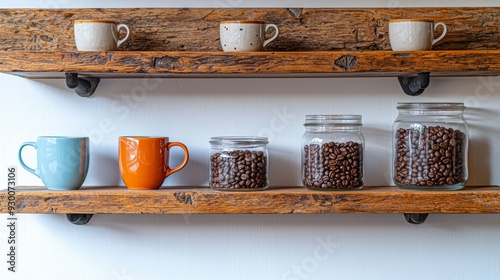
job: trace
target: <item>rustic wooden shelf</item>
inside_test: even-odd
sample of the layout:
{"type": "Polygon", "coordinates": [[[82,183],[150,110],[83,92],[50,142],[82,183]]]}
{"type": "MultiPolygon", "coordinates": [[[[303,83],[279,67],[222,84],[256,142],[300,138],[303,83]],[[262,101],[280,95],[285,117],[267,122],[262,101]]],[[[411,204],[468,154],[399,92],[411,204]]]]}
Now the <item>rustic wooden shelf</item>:
{"type": "MultiPolygon", "coordinates": [[[[372,8],[368,9],[306,8],[256,8],[135,9],[0,9],[0,72],[33,79],[50,78],[65,78],[67,85],[83,97],[92,95],[101,78],[177,77],[182,78],[245,77],[397,77],[405,92],[412,95],[420,94],[429,82],[429,76],[478,76],[500,75],[500,7],[476,8],[372,8]],[[218,30],[220,21],[238,18],[260,19],[280,25],[280,36],[264,52],[244,53],[225,53],[220,51],[218,30]],[[388,33],[388,21],[396,18],[429,18],[443,22],[449,27],[446,37],[429,51],[409,52],[390,52],[388,33]],[[77,52],[74,44],[73,21],[79,19],[95,19],[97,14],[101,18],[113,19],[132,26],[132,38],[121,47],[121,51],[107,52],[77,52]]],[[[185,187],[165,188],[154,191],[132,191],[122,187],[86,187],[76,191],[49,191],[42,187],[17,187],[15,195],[16,213],[66,214],[72,223],[85,225],[93,214],[274,214],[403,213],[411,223],[422,223],[427,214],[441,213],[500,214],[500,187],[492,186],[469,187],[458,191],[408,191],[387,187],[367,187],[359,191],[317,192],[298,187],[280,187],[258,192],[221,192],[199,187],[185,187]]],[[[8,213],[8,193],[0,190],[0,213],[8,213]]]]}
{"type": "Polygon", "coordinates": [[[486,50],[454,51],[447,50],[443,51],[396,52],[390,51],[315,51],[227,53],[223,52],[187,52],[141,51],[90,52],[30,51],[0,51],[0,72],[31,78],[64,78],[66,73],[77,73],[81,76],[101,78],[132,78],[152,75],[164,77],[334,77],[369,76],[402,76],[415,74],[421,72],[431,72],[431,75],[452,76],[500,75],[500,50],[486,50]]]}
{"type": "Polygon", "coordinates": [[[66,84],[81,96],[87,97],[93,94],[101,78],[137,78],[152,75],[160,77],[348,77],[397,76],[404,92],[410,95],[420,95],[429,84],[429,76],[451,76],[500,75],[500,43],[498,29],[500,25],[500,7],[478,8],[456,8],[375,8],[353,9],[331,8],[201,8],[81,9],[0,9],[0,35],[4,38],[0,42],[0,72],[31,78],[66,78],[66,84]],[[219,34],[219,23],[231,19],[258,19],[279,25],[280,36],[268,46],[265,52],[245,53],[221,53],[219,34]],[[420,18],[431,19],[445,23],[449,27],[445,38],[433,47],[434,51],[416,52],[391,52],[387,22],[399,18],[420,18]],[[101,17],[127,24],[132,28],[132,37],[115,52],[76,52],[72,22],[79,19],[95,19],[97,13],[101,17]]]}
{"type": "MultiPolygon", "coordinates": [[[[336,191],[324,192],[308,190],[302,187],[274,187],[264,191],[250,192],[222,192],[203,187],[164,187],[159,190],[147,191],[128,190],[124,187],[86,187],[73,191],[55,191],[47,190],[43,187],[17,187],[15,194],[16,213],[63,214],[224,214],[322,214],[355,213],[458,214],[462,213],[475,214],[500,214],[500,186],[475,186],[456,191],[413,191],[401,190],[396,187],[385,186],[383,187],[366,187],[357,191],[336,191]]],[[[0,213],[7,213],[8,193],[4,189],[0,193],[0,213]]]]}
{"type": "Polygon", "coordinates": [[[429,84],[429,76],[475,76],[500,75],[500,50],[476,50],[474,51],[430,51],[408,52],[378,51],[318,51],[233,53],[219,52],[181,52],[145,51],[85,52],[19,51],[0,51],[0,72],[31,78],[66,78],[66,85],[82,97],[89,97],[94,93],[101,78],[135,78],[152,76],[161,77],[207,78],[220,77],[386,77],[397,76],[404,92],[409,95],[420,95],[429,84]]]}

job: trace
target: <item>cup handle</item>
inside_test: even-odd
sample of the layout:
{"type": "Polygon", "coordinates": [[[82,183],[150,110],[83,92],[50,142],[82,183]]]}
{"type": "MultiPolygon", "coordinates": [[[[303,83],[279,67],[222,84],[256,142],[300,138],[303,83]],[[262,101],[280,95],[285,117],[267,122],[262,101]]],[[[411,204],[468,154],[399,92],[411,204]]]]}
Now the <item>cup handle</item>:
{"type": "Polygon", "coordinates": [[[36,170],[27,166],[24,162],[22,158],[22,152],[23,148],[27,146],[31,146],[37,149],[37,144],[34,142],[24,142],[19,149],[18,156],[19,161],[22,167],[31,173],[39,177],[39,176],[36,172],[36,170]]]}
{"type": "Polygon", "coordinates": [[[277,38],[279,34],[279,30],[277,26],[278,25],[272,24],[266,24],[265,28],[265,32],[267,32],[269,28],[274,28],[276,32],[273,37],[270,38],[264,41],[263,45],[263,49],[267,45],[273,41],[277,38]]]}
{"type": "Polygon", "coordinates": [[[434,25],[434,31],[436,30],[438,26],[442,26],[443,27],[443,31],[441,35],[437,38],[433,40],[432,45],[436,44],[438,42],[442,39],[443,39],[447,32],[447,28],[445,24],[441,22],[439,22],[434,25]]]}
{"type": "Polygon", "coordinates": [[[182,163],[176,167],[174,168],[170,168],[170,166],[167,166],[167,171],[165,175],[165,178],[174,173],[182,169],[187,163],[189,159],[189,153],[187,148],[183,143],[177,142],[169,142],[167,145],[167,150],[171,150],[169,149],[174,146],[178,146],[182,148],[184,151],[184,159],[182,163]]]}
{"type": "Polygon", "coordinates": [[[118,24],[117,27],[118,33],[122,28],[126,30],[126,34],[124,38],[120,40],[119,39],[117,43],[117,47],[118,47],[124,43],[129,37],[130,35],[130,31],[129,27],[125,24],[118,24]]]}

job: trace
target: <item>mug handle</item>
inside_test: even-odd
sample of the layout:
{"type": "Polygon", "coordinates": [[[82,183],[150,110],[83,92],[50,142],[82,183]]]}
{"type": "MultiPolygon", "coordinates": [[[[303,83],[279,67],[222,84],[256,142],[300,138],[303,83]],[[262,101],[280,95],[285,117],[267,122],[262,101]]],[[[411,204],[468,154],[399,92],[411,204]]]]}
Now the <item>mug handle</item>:
{"type": "Polygon", "coordinates": [[[27,146],[31,146],[37,149],[37,144],[34,142],[24,142],[19,149],[18,154],[18,158],[20,163],[22,167],[31,173],[39,177],[39,176],[36,172],[36,170],[27,166],[24,162],[22,158],[22,152],[23,148],[27,146]]]}
{"type": "Polygon", "coordinates": [[[447,32],[447,28],[445,24],[441,22],[439,22],[434,25],[434,31],[436,30],[438,26],[442,26],[443,27],[443,31],[441,35],[437,38],[433,40],[432,45],[436,44],[438,42],[442,39],[443,39],[447,32]]]}
{"type": "Polygon", "coordinates": [[[169,167],[171,166],[167,166],[167,171],[165,175],[165,178],[174,173],[182,169],[187,163],[189,159],[189,153],[187,148],[183,143],[177,142],[171,142],[167,143],[167,150],[169,151],[171,147],[176,146],[177,146],[181,147],[184,151],[184,159],[182,163],[173,169],[169,167]]]}
{"type": "Polygon", "coordinates": [[[126,34],[124,38],[120,40],[119,39],[117,43],[117,47],[118,47],[124,43],[129,37],[130,35],[130,31],[129,27],[125,24],[118,24],[117,27],[118,33],[122,28],[126,30],[126,34]]]}
{"type": "Polygon", "coordinates": [[[278,25],[272,24],[266,24],[265,28],[265,32],[267,32],[269,28],[274,28],[276,32],[274,36],[264,41],[263,46],[263,48],[267,45],[273,41],[277,38],[279,34],[279,30],[277,26],[278,25]]]}

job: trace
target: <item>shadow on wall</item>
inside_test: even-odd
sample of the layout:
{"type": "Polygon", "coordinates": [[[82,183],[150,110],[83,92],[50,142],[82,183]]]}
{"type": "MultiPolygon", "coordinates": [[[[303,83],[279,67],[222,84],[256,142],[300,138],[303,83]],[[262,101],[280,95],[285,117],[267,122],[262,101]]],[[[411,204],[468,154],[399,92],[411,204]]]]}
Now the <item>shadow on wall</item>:
{"type": "Polygon", "coordinates": [[[288,149],[280,148],[275,145],[268,149],[269,153],[269,161],[268,165],[269,167],[268,174],[269,178],[270,186],[274,187],[277,186],[302,186],[301,175],[301,162],[299,157],[296,161],[292,158],[296,153],[292,152],[288,149]],[[274,183],[277,181],[273,178],[280,178],[280,184],[274,183]]]}
{"type": "Polygon", "coordinates": [[[498,118],[497,111],[480,108],[472,108],[468,107],[465,112],[465,118],[468,122],[469,132],[468,166],[469,176],[468,185],[488,185],[492,184],[491,168],[492,168],[491,160],[492,149],[491,145],[495,140],[495,135],[500,135],[500,128],[494,126],[486,125],[484,120],[489,120],[489,123],[498,118]]]}
{"type": "Polygon", "coordinates": [[[392,132],[391,127],[382,126],[378,127],[372,127],[363,125],[362,131],[365,139],[364,164],[364,182],[365,186],[393,185],[392,180],[392,132]]]}
{"type": "Polygon", "coordinates": [[[85,182],[83,186],[92,185],[102,185],[117,186],[122,184],[116,153],[104,152],[103,151],[97,152],[91,151],[90,163],[89,168],[89,174],[92,174],[92,178],[96,183],[88,182],[90,183],[85,182]]]}
{"type": "MultiPolygon", "coordinates": [[[[283,103],[288,103],[292,101],[291,96],[295,98],[309,100],[312,94],[319,101],[328,98],[335,98],[336,102],[344,102],[365,101],[366,95],[373,96],[373,88],[367,88],[365,84],[374,83],[385,85],[385,81],[392,81],[393,85],[391,87],[395,89],[398,96],[405,96],[395,78],[365,78],[361,79],[345,78],[195,78],[160,78],[153,76],[148,76],[141,78],[122,78],[116,79],[102,78],[94,94],[89,99],[105,99],[113,101],[119,101],[125,105],[132,105],[132,107],[146,99],[159,98],[164,101],[171,97],[187,97],[197,100],[208,95],[213,98],[218,98],[253,99],[272,97],[280,98],[283,103]],[[347,92],[352,94],[343,94],[347,92]]],[[[44,79],[32,81],[72,96],[80,98],[73,90],[66,87],[64,79],[44,79]]]]}
{"type": "Polygon", "coordinates": [[[197,229],[216,234],[221,229],[237,228],[244,232],[260,229],[266,227],[281,231],[288,232],[291,226],[298,236],[302,233],[308,233],[311,229],[320,230],[348,231],[365,229],[369,231],[378,228],[385,233],[389,229],[403,230],[407,228],[417,232],[432,229],[443,231],[455,232],[459,228],[466,228],[472,225],[484,229],[488,228],[495,229],[500,225],[500,219],[497,215],[481,214],[470,215],[466,214],[431,214],[425,222],[419,225],[410,224],[405,221],[403,214],[274,214],[270,215],[248,214],[219,215],[215,214],[154,215],[100,214],[96,214],[86,226],[76,226],[68,222],[65,215],[28,215],[27,219],[33,219],[44,225],[40,228],[50,229],[58,225],[78,231],[103,231],[113,232],[125,235],[136,236],[139,228],[147,229],[142,234],[148,234],[160,230],[168,229],[173,232],[175,231],[184,232],[186,228],[192,230],[197,229]]]}
{"type": "MultiPolygon", "coordinates": [[[[164,188],[171,186],[170,182],[174,181],[179,182],[183,185],[189,184],[190,185],[197,186],[208,187],[209,169],[209,156],[206,150],[189,149],[190,156],[189,160],[187,164],[184,168],[168,177],[166,179],[163,184],[164,188]]],[[[171,168],[178,166],[184,158],[183,152],[176,149],[172,149],[170,153],[170,159],[169,164],[171,168]]]]}

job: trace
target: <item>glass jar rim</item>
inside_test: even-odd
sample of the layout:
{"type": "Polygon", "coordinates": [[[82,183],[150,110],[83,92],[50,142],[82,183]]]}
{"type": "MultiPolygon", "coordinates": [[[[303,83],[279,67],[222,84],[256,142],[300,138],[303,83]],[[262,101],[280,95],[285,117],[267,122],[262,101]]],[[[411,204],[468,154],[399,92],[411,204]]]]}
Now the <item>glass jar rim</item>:
{"type": "Polygon", "coordinates": [[[218,136],[216,137],[211,137],[209,142],[210,144],[221,145],[227,144],[232,145],[242,145],[263,144],[268,144],[268,138],[266,137],[250,136],[218,136]]]}
{"type": "Polygon", "coordinates": [[[344,115],[305,115],[305,121],[304,126],[325,125],[347,126],[345,125],[353,126],[362,126],[362,115],[346,114],[344,115]]]}
{"type": "Polygon", "coordinates": [[[397,109],[400,110],[430,110],[453,111],[462,111],[466,108],[464,104],[465,103],[460,102],[456,103],[452,103],[432,102],[423,102],[419,103],[407,102],[398,102],[397,105],[397,109]]]}

